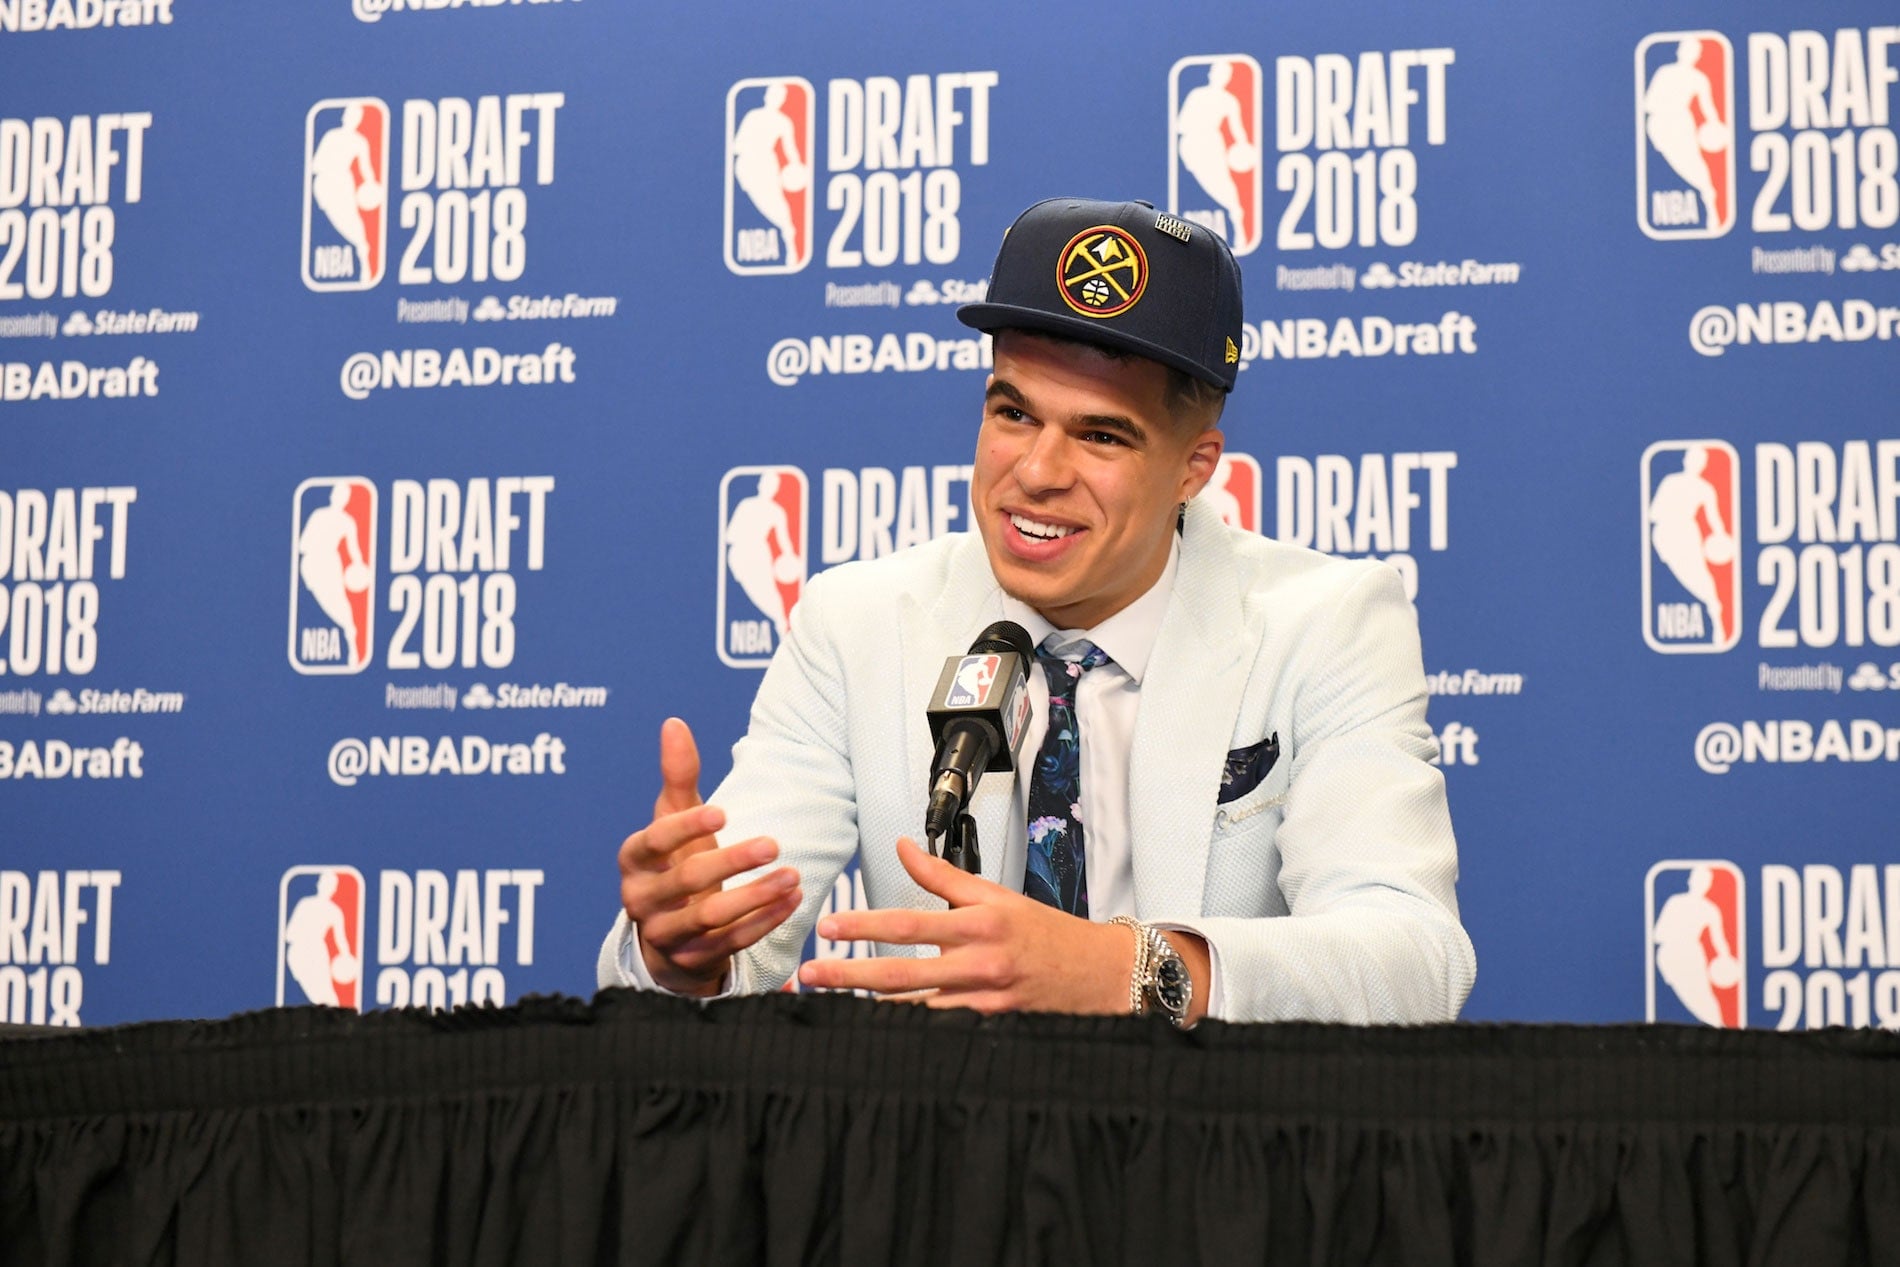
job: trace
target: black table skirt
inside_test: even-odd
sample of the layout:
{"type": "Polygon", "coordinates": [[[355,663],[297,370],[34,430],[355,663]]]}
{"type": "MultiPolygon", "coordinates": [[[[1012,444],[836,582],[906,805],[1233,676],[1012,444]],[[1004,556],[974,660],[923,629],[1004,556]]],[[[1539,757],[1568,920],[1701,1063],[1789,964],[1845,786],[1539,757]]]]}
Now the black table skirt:
{"type": "Polygon", "coordinates": [[[1900,1261],[1900,1038],[1882,1033],[1725,1033],[1677,1028],[1206,1026],[1184,1035],[1157,1021],[945,1013],[847,998],[779,995],[712,1006],[612,991],[592,1002],[534,998],[510,1009],[368,1015],[306,1009],[0,1040],[0,1264],[63,1264],[1120,1263],[1826,1264],[1900,1261]]]}

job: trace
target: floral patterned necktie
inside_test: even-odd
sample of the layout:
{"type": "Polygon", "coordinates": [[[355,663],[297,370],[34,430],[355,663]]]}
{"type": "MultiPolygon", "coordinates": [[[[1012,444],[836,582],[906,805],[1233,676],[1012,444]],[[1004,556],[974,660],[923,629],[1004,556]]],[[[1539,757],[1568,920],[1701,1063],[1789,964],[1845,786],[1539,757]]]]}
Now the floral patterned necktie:
{"type": "Polygon", "coordinates": [[[1074,701],[1083,673],[1109,661],[1105,652],[1083,639],[1060,655],[1039,648],[1036,656],[1048,682],[1048,723],[1034,768],[1028,796],[1028,853],[1024,887],[1026,895],[1085,919],[1089,917],[1080,785],[1079,734],[1074,701]]]}

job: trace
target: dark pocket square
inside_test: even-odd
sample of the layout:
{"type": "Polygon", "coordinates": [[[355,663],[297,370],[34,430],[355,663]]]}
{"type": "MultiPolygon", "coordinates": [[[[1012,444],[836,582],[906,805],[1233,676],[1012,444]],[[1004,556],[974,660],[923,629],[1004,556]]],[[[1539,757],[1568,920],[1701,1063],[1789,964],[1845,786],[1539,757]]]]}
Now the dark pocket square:
{"type": "Polygon", "coordinates": [[[1277,732],[1260,742],[1230,751],[1225,760],[1217,804],[1227,804],[1239,799],[1257,787],[1274,765],[1281,751],[1277,732]]]}

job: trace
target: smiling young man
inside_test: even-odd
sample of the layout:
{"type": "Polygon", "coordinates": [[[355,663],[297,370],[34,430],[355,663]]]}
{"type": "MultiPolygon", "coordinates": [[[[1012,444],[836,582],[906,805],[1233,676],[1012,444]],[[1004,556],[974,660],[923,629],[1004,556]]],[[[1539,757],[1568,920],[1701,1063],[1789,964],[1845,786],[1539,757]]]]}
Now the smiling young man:
{"type": "Polygon", "coordinates": [[[1225,443],[1216,425],[1236,375],[1241,318],[1239,268],[1218,237],[1140,204],[1054,199],[1028,209],[1005,237],[986,302],[959,310],[960,319],[995,336],[970,496],[978,531],[824,573],[809,584],[760,690],[730,775],[704,806],[691,731],[675,718],[661,729],[662,789],[651,821],[620,847],[622,913],[602,949],[599,981],[701,996],[774,989],[789,976],[824,895],[855,855],[871,909],[828,916],[821,936],[878,942],[878,957],[805,963],[802,983],[916,997],[933,1006],[1084,1012],[1159,1011],[1171,1019],[1425,1021],[1455,1018],[1475,976],[1471,946],[1456,916],[1456,852],[1430,731],[1415,616],[1391,568],[1330,559],[1231,529],[1196,496],[1212,476],[1225,443]],[[1040,648],[1016,780],[985,780],[969,806],[984,844],[982,876],[966,875],[919,849],[933,748],[922,708],[942,664],[998,618],[1021,623],[1040,648]]]}

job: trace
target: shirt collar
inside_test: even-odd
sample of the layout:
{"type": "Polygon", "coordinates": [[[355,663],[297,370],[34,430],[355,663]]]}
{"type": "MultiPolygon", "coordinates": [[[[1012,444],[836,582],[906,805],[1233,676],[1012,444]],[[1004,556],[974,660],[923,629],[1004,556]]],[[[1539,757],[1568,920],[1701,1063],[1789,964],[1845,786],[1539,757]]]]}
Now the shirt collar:
{"type": "Polygon", "coordinates": [[[1179,560],[1179,536],[1171,533],[1170,552],[1162,574],[1146,593],[1089,630],[1059,629],[1024,602],[1004,592],[1003,609],[1006,617],[1022,625],[1038,648],[1053,634],[1057,636],[1052,646],[1057,650],[1084,637],[1104,652],[1139,686],[1159,633],[1176,580],[1179,560]]]}

